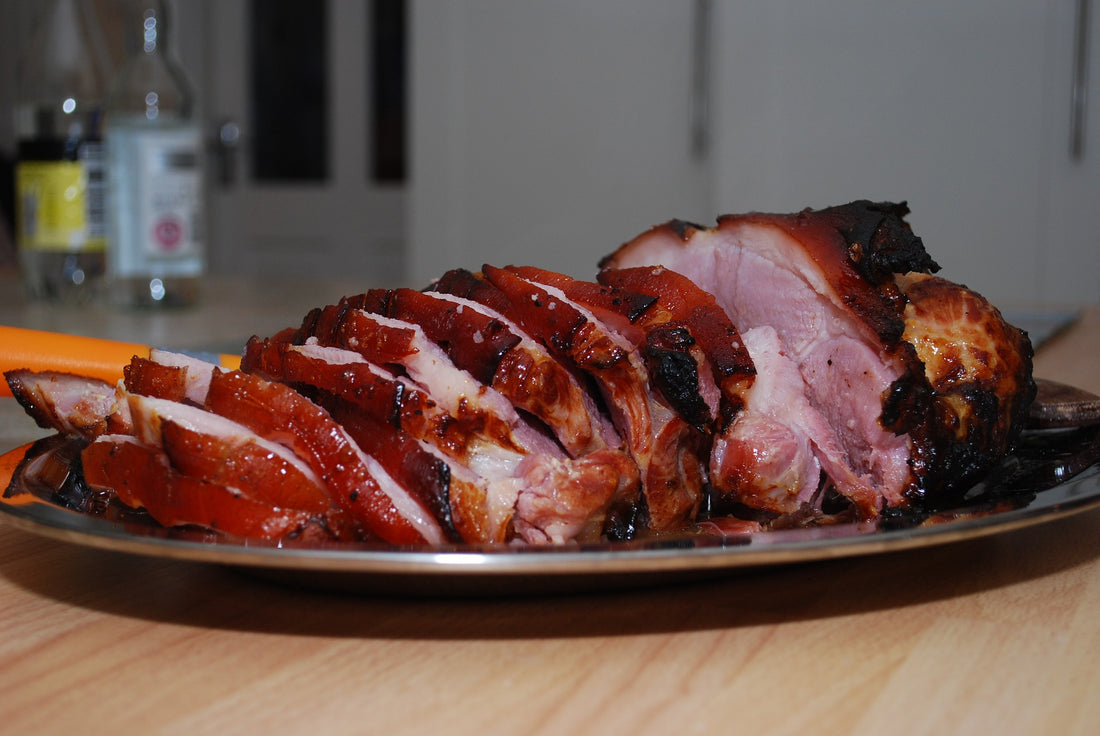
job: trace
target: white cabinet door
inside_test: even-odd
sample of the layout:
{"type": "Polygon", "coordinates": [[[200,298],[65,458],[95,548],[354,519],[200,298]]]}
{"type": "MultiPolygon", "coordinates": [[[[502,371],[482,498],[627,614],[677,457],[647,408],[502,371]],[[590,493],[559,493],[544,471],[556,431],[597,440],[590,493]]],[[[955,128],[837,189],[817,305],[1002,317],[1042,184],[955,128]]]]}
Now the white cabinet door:
{"type": "Polygon", "coordinates": [[[1047,27],[1047,53],[1044,62],[1049,81],[1045,106],[1048,121],[1044,133],[1044,173],[1039,194],[1042,205],[1037,271],[1039,296],[1048,303],[1073,302],[1100,303],[1100,233],[1095,226],[1097,210],[1100,206],[1100,4],[1086,0],[1063,0],[1050,4],[1047,27]],[[1073,102],[1075,87],[1082,105],[1076,111],[1073,102]],[[1070,137],[1075,131],[1079,134],[1075,151],[1070,137]],[[1087,20],[1078,15],[1083,5],[1088,15],[1087,20]],[[1079,130],[1074,130],[1073,115],[1078,115],[1079,130]]]}
{"type": "MultiPolygon", "coordinates": [[[[786,211],[862,198],[908,200],[912,223],[949,276],[977,288],[1002,304],[1023,305],[1100,301],[1100,247],[1087,219],[1100,201],[1100,93],[1087,95],[1084,160],[1071,162],[1067,154],[1075,13],[1078,0],[927,0],[920,2],[757,0],[712,0],[709,54],[695,24],[703,3],[644,0],[628,3],[410,0],[410,180],[407,190],[374,185],[364,177],[367,2],[332,0],[329,6],[331,101],[330,178],[322,185],[272,184],[249,180],[247,158],[235,185],[214,191],[215,264],[226,269],[302,273],[363,273],[365,281],[422,283],[454,265],[477,269],[483,262],[535,264],[590,276],[599,257],[650,225],[675,217],[707,222],[720,212],[765,209],[786,211]],[[699,59],[709,61],[710,151],[700,158],[691,146],[699,59]]],[[[207,107],[212,117],[240,120],[246,143],[254,126],[247,102],[245,1],[207,3],[207,107]]],[[[1100,52],[1094,42],[1086,81],[1100,81],[1100,52]]],[[[1099,39],[1100,9],[1093,9],[1089,39],[1099,39]]]]}
{"type": "MultiPolygon", "coordinates": [[[[862,198],[907,200],[912,208],[911,222],[948,277],[967,283],[1000,303],[1018,305],[1100,302],[1100,249],[1089,217],[1100,204],[1100,122],[1099,93],[1090,95],[1085,161],[1071,162],[1067,154],[1075,0],[1040,3],[1029,0],[928,0],[904,3],[852,0],[812,3],[793,0],[718,3],[715,10],[716,66],[714,78],[716,197],[721,208],[789,210],[862,198]]],[[[1100,51],[1094,48],[1091,81],[1100,81],[1100,51]]],[[[1095,11],[1090,38],[1097,37],[1095,11]]]]}
{"type": "Polygon", "coordinates": [[[479,0],[467,2],[413,2],[412,16],[412,177],[410,183],[410,254],[413,280],[423,282],[456,265],[476,270],[484,263],[528,263],[583,276],[594,275],[598,259],[648,226],[673,218],[711,217],[709,166],[692,154],[692,101],[696,46],[695,3],[648,0],[627,3],[578,0],[538,3],[479,0]]]}
{"type": "MultiPolygon", "coordinates": [[[[316,79],[324,88],[323,128],[306,139],[286,141],[284,153],[292,157],[322,140],[322,176],[260,176],[257,171],[260,135],[283,123],[279,114],[257,115],[254,91],[257,81],[251,49],[255,41],[255,18],[250,12],[271,12],[275,4],[220,0],[202,5],[178,2],[181,13],[205,13],[203,38],[196,39],[206,48],[204,106],[211,130],[227,119],[239,125],[241,136],[234,178],[221,185],[215,170],[210,193],[210,262],[219,271],[280,275],[361,277],[365,286],[394,284],[404,276],[405,194],[403,185],[374,183],[369,172],[369,43],[370,3],[354,0],[330,0],[326,3],[278,3],[278,7],[298,6],[296,12],[321,14],[321,59],[315,62],[291,56],[307,29],[290,27],[276,29],[286,43],[284,68],[294,75],[296,66],[318,63],[316,79]]],[[[306,106],[310,100],[290,100],[284,109],[288,115],[296,105],[306,106]]],[[[209,164],[215,169],[219,162],[213,156],[209,164]]]]}

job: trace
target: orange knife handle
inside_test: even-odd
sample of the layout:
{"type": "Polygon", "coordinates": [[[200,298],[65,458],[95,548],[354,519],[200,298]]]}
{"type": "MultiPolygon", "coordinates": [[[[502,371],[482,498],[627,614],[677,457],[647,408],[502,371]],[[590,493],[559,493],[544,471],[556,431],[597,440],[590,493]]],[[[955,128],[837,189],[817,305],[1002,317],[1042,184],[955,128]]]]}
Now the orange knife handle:
{"type": "MultiPolygon", "coordinates": [[[[133,356],[149,357],[150,348],[142,344],[68,335],[4,326],[0,326],[0,373],[16,369],[29,369],[37,371],[57,371],[99,378],[114,383],[123,377],[123,367],[129,364],[133,356]]],[[[233,368],[239,363],[239,357],[222,355],[222,366],[233,368]]],[[[10,396],[10,390],[5,380],[0,385],[0,396],[10,396]]]]}

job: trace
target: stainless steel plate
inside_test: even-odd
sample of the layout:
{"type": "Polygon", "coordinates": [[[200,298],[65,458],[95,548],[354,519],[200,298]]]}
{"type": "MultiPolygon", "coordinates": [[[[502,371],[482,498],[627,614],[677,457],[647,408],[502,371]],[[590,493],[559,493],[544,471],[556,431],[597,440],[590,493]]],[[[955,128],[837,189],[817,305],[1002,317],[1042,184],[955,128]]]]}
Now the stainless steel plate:
{"type": "MultiPolygon", "coordinates": [[[[434,595],[509,595],[619,588],[711,577],[741,570],[892,552],[973,539],[1050,521],[1100,506],[1100,464],[1091,464],[1079,472],[1080,465],[1067,464],[1067,452],[1054,450],[1046,453],[1012,493],[1023,504],[1006,510],[964,508],[913,527],[880,530],[872,525],[847,524],[728,537],[686,536],[584,546],[533,548],[456,546],[425,549],[340,544],[325,547],[232,540],[182,529],[167,529],[152,524],[113,520],[74,511],[24,492],[0,499],[0,511],[5,522],[40,535],[80,545],[152,557],[231,566],[287,584],[364,593],[434,595]],[[1043,478],[1030,493],[1026,486],[1028,477],[1043,478]]],[[[26,446],[0,457],[0,488],[6,488],[26,446]]],[[[1094,463],[1096,437],[1087,442],[1089,462],[1094,463]]]]}

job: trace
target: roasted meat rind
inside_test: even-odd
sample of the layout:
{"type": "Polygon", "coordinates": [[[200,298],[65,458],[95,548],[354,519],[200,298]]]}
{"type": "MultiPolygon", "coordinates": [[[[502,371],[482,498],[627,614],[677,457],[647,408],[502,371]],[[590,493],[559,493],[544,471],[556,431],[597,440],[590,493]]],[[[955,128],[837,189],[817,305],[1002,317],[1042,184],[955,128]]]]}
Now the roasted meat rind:
{"type": "Polygon", "coordinates": [[[935,457],[928,460],[932,486],[961,489],[1001,459],[1011,449],[1021,430],[1037,389],[1032,377],[1032,347],[1027,334],[1007,323],[996,308],[976,292],[937,276],[906,274],[896,280],[906,299],[904,341],[913,346],[925,369],[925,375],[933,390],[929,414],[928,447],[935,457]]]}
{"type": "Polygon", "coordinates": [[[82,451],[82,463],[85,480],[92,488],[112,489],[122,503],[135,508],[143,508],[163,526],[198,526],[241,537],[277,540],[297,538],[309,541],[323,541],[331,538],[331,532],[318,517],[299,509],[278,507],[250,497],[238,490],[200,480],[174,469],[164,453],[127,435],[102,435],[82,451]]]}

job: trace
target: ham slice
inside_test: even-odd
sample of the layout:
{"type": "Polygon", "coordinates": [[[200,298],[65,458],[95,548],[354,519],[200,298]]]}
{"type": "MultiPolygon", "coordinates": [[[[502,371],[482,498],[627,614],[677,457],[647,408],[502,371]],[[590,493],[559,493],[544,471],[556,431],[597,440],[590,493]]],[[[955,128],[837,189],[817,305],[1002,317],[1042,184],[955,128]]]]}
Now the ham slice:
{"type": "Polygon", "coordinates": [[[456,367],[468,372],[480,382],[495,389],[517,408],[542,421],[571,455],[575,457],[609,446],[619,447],[621,441],[609,423],[603,421],[598,409],[579,379],[508,318],[477,302],[452,294],[400,289],[383,293],[371,308],[386,316],[420,326],[427,337],[445,351],[456,367]]]}
{"type": "Polygon", "coordinates": [[[134,436],[145,444],[163,449],[174,469],[203,481],[238,490],[256,500],[280,507],[297,509],[319,515],[333,512],[333,502],[315,471],[283,445],[264,439],[240,424],[190,405],[171,400],[130,394],[127,400],[134,426],[134,436]]]}
{"type": "MultiPolygon", "coordinates": [[[[249,370],[298,385],[306,385],[355,406],[373,427],[373,432],[353,435],[365,450],[381,457],[402,455],[394,450],[406,432],[449,465],[449,504],[457,530],[464,541],[503,541],[512,527],[528,543],[560,542],[597,536],[603,528],[614,500],[638,486],[637,470],[627,455],[608,447],[573,459],[558,450],[546,453],[544,437],[532,448],[502,436],[498,422],[486,423],[470,408],[453,417],[425,388],[369,362],[361,353],[312,343],[299,346],[273,340],[251,340],[242,364],[249,370]],[[552,507],[534,502],[537,498],[560,497],[569,488],[571,504],[552,507]]],[[[359,422],[348,408],[334,414],[345,427],[354,427],[359,422]]]]}
{"type": "Polygon", "coordinates": [[[544,345],[594,379],[639,469],[644,497],[645,526],[659,532],[680,526],[697,511],[702,500],[703,469],[699,460],[701,436],[651,391],[643,360],[630,342],[554,286],[525,279],[511,271],[486,265],[482,268],[486,278],[509,298],[516,321],[544,345]]]}
{"type": "Polygon", "coordinates": [[[87,446],[81,454],[85,480],[92,488],[112,489],[122,503],[135,508],[144,508],[156,521],[165,526],[197,526],[222,533],[243,537],[273,540],[296,539],[307,541],[325,541],[331,535],[314,516],[302,510],[276,507],[249,497],[242,492],[212,483],[205,482],[174,470],[163,452],[128,435],[103,435],[87,446]]]}
{"type": "Polygon", "coordinates": [[[114,389],[107,381],[59,372],[36,372],[28,370],[14,370],[4,373],[14,397],[41,428],[56,428],[63,433],[76,434],[91,438],[104,433],[107,427],[106,418],[110,412],[114,399],[114,389]]]}
{"type": "Polygon", "coordinates": [[[238,371],[214,373],[205,404],[207,410],[242,424],[260,436],[286,446],[297,453],[323,481],[336,505],[351,516],[372,537],[397,545],[405,544],[442,543],[446,538],[438,523],[427,510],[385,472],[376,460],[365,454],[343,428],[323,409],[283,384],[267,381],[238,371]]]}

